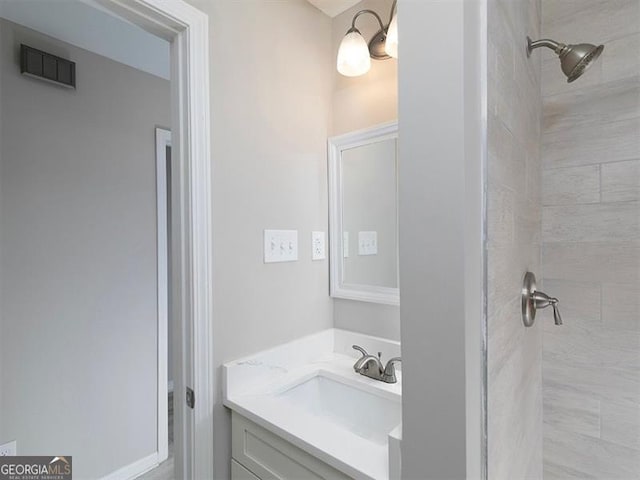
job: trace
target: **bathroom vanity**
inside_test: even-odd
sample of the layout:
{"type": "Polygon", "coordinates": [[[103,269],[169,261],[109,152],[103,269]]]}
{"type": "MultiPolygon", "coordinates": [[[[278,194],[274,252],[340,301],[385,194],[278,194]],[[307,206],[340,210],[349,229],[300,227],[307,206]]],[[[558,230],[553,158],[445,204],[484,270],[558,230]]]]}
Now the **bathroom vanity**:
{"type": "Polygon", "coordinates": [[[382,361],[400,355],[400,343],[338,329],[330,329],[224,365],[224,404],[232,410],[232,480],[321,478],[342,479],[381,479],[400,478],[401,404],[401,371],[396,372],[398,383],[386,383],[355,373],[353,366],[361,355],[351,347],[356,344],[371,352],[382,352],[382,361]]]}

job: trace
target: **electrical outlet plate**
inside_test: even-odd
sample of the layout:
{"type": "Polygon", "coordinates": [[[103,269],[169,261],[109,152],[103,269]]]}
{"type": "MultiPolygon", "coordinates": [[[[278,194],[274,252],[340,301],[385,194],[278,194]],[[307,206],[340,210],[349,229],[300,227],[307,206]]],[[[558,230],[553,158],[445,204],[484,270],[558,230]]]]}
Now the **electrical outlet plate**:
{"type": "Polygon", "coordinates": [[[325,251],[325,233],[321,231],[313,231],[312,234],[312,260],[323,260],[326,258],[325,251]]]}
{"type": "Polygon", "coordinates": [[[17,454],[17,443],[16,441],[12,441],[1,445],[0,446],[0,456],[16,456],[17,454]]]}

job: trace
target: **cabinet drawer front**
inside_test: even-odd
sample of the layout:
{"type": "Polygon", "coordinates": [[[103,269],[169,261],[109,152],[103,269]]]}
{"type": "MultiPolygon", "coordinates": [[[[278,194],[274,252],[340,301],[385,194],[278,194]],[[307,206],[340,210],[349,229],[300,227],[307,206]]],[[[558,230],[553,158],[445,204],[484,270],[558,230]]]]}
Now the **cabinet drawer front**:
{"type": "Polygon", "coordinates": [[[263,480],[347,480],[351,478],[274,434],[268,431],[234,412],[232,416],[232,456],[236,461],[245,466],[263,480]]]}
{"type": "Polygon", "coordinates": [[[257,477],[243,466],[236,461],[232,459],[231,464],[231,480],[261,480],[257,477]]]}

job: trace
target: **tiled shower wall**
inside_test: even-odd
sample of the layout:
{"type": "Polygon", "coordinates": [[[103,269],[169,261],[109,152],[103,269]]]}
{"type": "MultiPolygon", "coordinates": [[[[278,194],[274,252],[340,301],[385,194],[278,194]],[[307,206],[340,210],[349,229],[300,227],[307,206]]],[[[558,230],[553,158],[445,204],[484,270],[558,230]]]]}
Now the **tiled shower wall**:
{"type": "Polygon", "coordinates": [[[542,106],[540,88],[540,57],[526,58],[526,35],[535,36],[540,35],[541,0],[489,0],[488,5],[488,130],[488,284],[488,476],[491,480],[542,479],[542,377],[541,373],[542,333],[541,324],[526,329],[522,323],[519,296],[522,279],[527,270],[540,272],[541,185],[540,140],[542,106]]]}
{"type": "Polygon", "coordinates": [[[605,49],[599,61],[574,83],[567,84],[559,69],[559,63],[551,51],[537,51],[535,55],[544,55],[542,85],[544,100],[543,146],[543,218],[542,227],[544,291],[559,298],[565,324],[558,328],[546,317],[544,321],[543,380],[544,418],[544,480],[575,478],[636,479],[640,474],[640,206],[640,0],[543,0],[543,36],[569,43],[605,43],[605,49]]]}

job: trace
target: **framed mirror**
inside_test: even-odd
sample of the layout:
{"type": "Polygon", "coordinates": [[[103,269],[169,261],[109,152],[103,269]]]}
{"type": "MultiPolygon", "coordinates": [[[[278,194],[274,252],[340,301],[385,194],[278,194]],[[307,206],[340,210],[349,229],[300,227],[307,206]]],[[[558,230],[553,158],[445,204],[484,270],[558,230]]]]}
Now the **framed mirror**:
{"type": "Polygon", "coordinates": [[[332,297],[395,305],[399,305],[398,264],[398,161],[397,150],[398,130],[397,121],[363,130],[334,137],[328,139],[330,224],[330,289],[332,297]]]}

